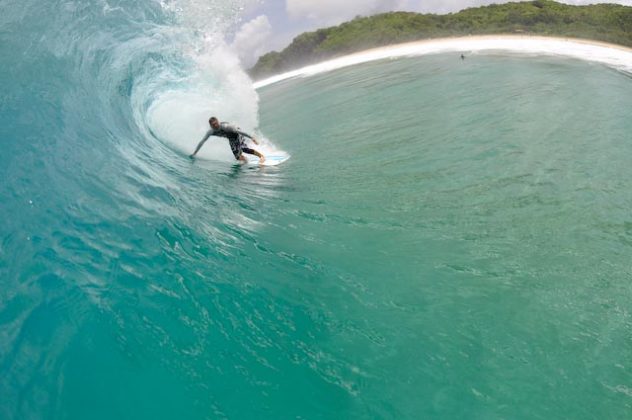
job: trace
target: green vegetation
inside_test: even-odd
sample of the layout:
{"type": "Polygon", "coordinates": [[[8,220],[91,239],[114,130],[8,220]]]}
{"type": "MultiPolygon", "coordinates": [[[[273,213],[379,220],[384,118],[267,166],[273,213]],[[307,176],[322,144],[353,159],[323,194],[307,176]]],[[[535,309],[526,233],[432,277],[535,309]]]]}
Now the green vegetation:
{"type": "Polygon", "coordinates": [[[351,21],[337,26],[301,34],[282,52],[273,52],[263,55],[249,72],[253,78],[260,78],[297,68],[312,63],[369,48],[410,41],[432,38],[469,35],[500,34],[512,33],[571,37],[597,40],[632,47],[632,7],[609,4],[582,6],[570,6],[547,0],[512,3],[467,9],[457,13],[445,15],[421,14],[405,12],[395,12],[366,17],[358,17],[351,21]]]}

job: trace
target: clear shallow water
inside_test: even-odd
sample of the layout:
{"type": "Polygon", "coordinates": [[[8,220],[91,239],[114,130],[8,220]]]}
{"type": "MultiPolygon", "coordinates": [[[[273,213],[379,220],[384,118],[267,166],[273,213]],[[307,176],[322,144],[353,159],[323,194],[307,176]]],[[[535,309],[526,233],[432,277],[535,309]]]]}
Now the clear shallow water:
{"type": "MultiPolygon", "coordinates": [[[[227,69],[205,61],[207,45],[185,30],[170,11],[150,2],[130,11],[96,2],[84,10],[74,9],[16,36],[22,19],[40,8],[28,4],[2,16],[2,56],[15,65],[0,69],[3,90],[0,105],[0,217],[0,418],[250,418],[254,417],[353,418],[625,418],[632,405],[630,282],[632,276],[631,177],[632,83],[628,75],[586,62],[534,57],[475,56],[461,62],[454,54],[371,63],[301,80],[291,80],[259,90],[260,108],[239,109],[254,95],[227,69]],[[194,146],[211,109],[199,91],[224,104],[230,119],[256,128],[293,156],[287,163],[275,168],[241,168],[210,152],[211,160],[187,161],[183,153],[194,146]],[[70,33],[63,43],[41,41],[43,33],[70,33]],[[190,103],[194,117],[174,112],[190,103]],[[200,127],[185,127],[199,113],[200,127]],[[68,20],[82,23],[65,32],[68,20]]],[[[233,13],[218,4],[215,9],[229,22],[233,13]]]]}

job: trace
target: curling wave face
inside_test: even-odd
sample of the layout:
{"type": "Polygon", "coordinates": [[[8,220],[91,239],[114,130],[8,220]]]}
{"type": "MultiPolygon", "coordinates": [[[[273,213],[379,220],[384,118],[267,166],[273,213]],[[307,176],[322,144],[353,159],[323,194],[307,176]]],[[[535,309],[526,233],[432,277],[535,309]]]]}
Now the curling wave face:
{"type": "MultiPolygon", "coordinates": [[[[194,146],[206,129],[208,116],[219,108],[223,119],[238,121],[245,130],[257,128],[257,96],[237,60],[224,46],[223,35],[237,18],[240,2],[208,1],[147,1],[125,4],[115,1],[95,0],[83,3],[53,2],[9,3],[2,18],[3,58],[9,64],[0,75],[3,86],[8,88],[3,101],[4,142],[7,153],[3,155],[5,175],[27,170],[29,179],[38,176],[41,168],[48,167],[49,173],[40,175],[55,189],[55,177],[60,176],[78,183],[91,182],[125,196],[135,190],[134,186],[126,185],[131,178],[140,184],[169,185],[169,177],[178,166],[180,157],[194,146]],[[32,165],[16,165],[25,155],[37,162],[32,165]]],[[[65,196],[65,187],[58,193],[65,196]]]]}

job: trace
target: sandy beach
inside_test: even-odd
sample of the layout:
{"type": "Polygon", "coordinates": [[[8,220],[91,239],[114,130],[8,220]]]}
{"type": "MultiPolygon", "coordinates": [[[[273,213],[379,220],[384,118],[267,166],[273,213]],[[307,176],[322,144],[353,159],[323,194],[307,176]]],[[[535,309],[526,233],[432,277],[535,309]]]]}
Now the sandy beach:
{"type": "Polygon", "coordinates": [[[482,52],[503,51],[518,53],[567,57],[596,62],[625,71],[632,71],[632,48],[619,45],[584,39],[507,34],[508,35],[492,35],[429,39],[381,47],[367,50],[329,60],[260,80],[253,84],[256,89],[291,78],[309,76],[349,66],[387,58],[422,56],[427,54],[448,53],[452,52],[464,54],[482,52]]]}

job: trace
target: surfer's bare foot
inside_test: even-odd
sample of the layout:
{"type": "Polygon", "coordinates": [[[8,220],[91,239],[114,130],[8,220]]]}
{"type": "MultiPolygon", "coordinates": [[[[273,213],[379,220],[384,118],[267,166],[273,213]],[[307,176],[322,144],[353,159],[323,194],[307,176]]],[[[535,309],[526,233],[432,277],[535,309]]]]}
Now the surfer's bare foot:
{"type": "Polygon", "coordinates": [[[261,155],[260,158],[259,163],[261,164],[265,162],[265,156],[261,155]]]}

